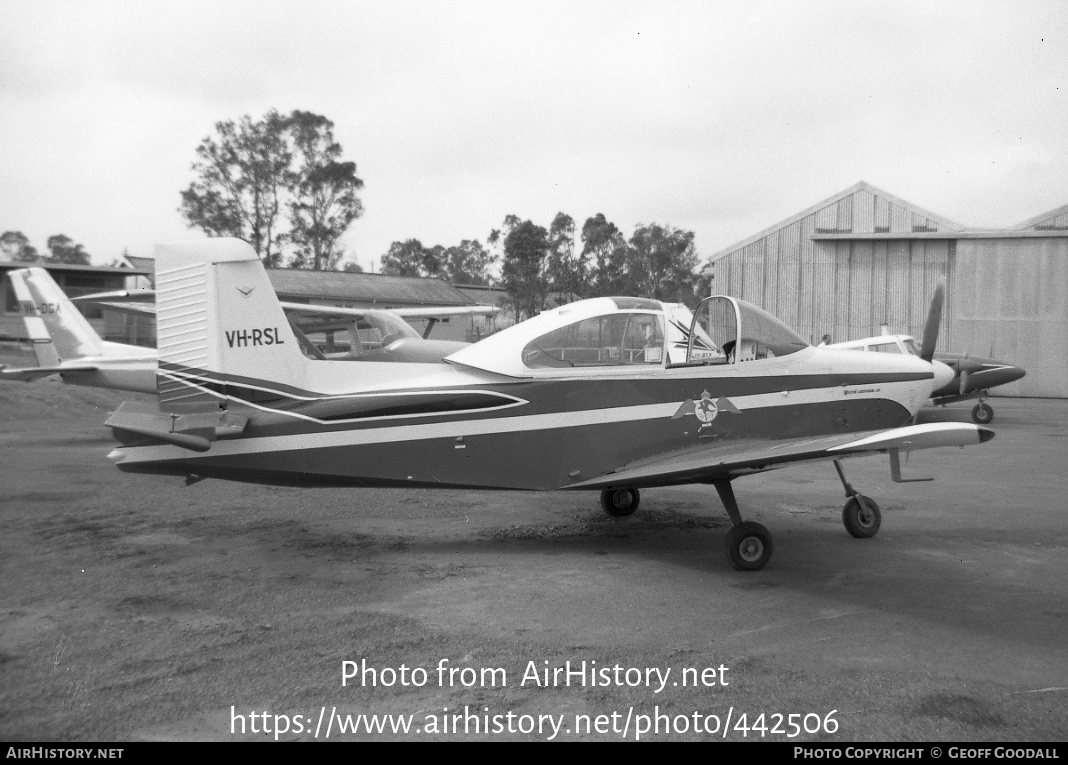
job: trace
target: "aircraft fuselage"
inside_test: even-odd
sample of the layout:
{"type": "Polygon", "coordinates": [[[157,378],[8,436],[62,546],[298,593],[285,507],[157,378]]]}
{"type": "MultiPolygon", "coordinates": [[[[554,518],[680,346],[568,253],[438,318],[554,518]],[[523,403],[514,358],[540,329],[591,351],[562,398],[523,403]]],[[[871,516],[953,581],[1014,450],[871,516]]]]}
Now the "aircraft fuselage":
{"type": "MultiPolygon", "coordinates": [[[[272,484],[465,487],[560,490],[616,469],[671,452],[737,450],[743,443],[894,428],[907,422],[929,395],[932,383],[931,365],[916,359],[808,347],[787,357],[732,363],[601,369],[554,370],[554,377],[511,380],[448,364],[418,365],[427,384],[332,395],[274,387],[265,380],[226,378],[229,410],[250,418],[241,438],[217,440],[203,456],[171,444],[138,445],[136,440],[114,451],[112,457],[122,471],[207,476],[272,484]]],[[[223,380],[204,372],[198,382],[207,390],[222,390],[223,380]]]]}

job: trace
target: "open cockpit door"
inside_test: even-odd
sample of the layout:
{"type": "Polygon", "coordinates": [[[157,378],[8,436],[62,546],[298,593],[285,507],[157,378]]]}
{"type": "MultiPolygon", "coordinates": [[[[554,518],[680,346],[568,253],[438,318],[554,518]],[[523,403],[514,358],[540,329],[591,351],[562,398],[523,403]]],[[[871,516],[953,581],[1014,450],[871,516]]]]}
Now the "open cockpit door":
{"type": "Polygon", "coordinates": [[[689,334],[686,360],[686,364],[738,363],[784,356],[808,346],[807,342],[776,317],[752,304],[727,296],[712,296],[703,300],[694,315],[689,334]]]}
{"type": "Polygon", "coordinates": [[[739,316],[738,307],[734,299],[726,296],[714,296],[704,299],[695,312],[688,337],[686,364],[719,363],[733,363],[734,359],[732,352],[739,339],[739,316]]]}

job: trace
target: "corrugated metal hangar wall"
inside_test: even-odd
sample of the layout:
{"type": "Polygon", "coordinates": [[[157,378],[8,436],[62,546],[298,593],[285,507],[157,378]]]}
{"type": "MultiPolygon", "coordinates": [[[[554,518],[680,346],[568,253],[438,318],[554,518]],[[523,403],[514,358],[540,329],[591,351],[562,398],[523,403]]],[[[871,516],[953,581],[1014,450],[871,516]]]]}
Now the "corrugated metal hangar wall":
{"type": "Polygon", "coordinates": [[[1011,230],[973,230],[917,207],[862,182],[712,257],[713,291],[751,301],[778,316],[814,343],[827,333],[835,342],[879,334],[884,323],[891,332],[920,336],[937,280],[947,274],[945,311],[938,349],[994,357],[1027,368],[1026,378],[995,390],[1002,395],[1068,397],[1068,206],[1028,221],[1011,230]]]}

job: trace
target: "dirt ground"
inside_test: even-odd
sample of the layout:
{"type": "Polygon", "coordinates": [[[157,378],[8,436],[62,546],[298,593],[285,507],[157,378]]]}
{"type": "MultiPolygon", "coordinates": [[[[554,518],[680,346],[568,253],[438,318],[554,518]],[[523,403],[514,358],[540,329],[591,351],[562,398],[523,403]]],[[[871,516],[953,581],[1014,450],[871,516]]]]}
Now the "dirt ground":
{"type": "MultiPolygon", "coordinates": [[[[43,382],[0,385],[0,520],[0,740],[131,741],[368,739],[537,740],[695,739],[825,741],[1064,741],[1068,725],[1068,400],[993,399],[995,440],[978,447],[913,454],[905,474],[937,476],[932,483],[893,484],[881,457],[846,461],[849,480],[883,506],[883,527],[876,539],[855,541],[840,525],[842,490],[831,464],[802,465],[736,482],[743,515],[769,526],[777,548],[766,570],[733,571],[722,552],[727,521],[710,487],[645,490],[637,515],[616,521],[600,513],[596,494],[400,490],[304,490],[121,474],[106,458],[112,442],[103,422],[112,408],[137,395],[43,382]]],[[[965,421],[969,406],[959,405],[931,416],[965,421]]]]}

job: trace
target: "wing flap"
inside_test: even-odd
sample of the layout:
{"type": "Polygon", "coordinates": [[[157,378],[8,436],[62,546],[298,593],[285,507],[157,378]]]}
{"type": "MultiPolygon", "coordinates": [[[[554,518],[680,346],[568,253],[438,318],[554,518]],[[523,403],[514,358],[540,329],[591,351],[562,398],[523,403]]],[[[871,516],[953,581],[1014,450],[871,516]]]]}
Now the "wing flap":
{"type": "Polygon", "coordinates": [[[993,438],[994,432],[976,425],[961,423],[933,423],[883,430],[769,441],[725,442],[707,445],[624,466],[596,478],[569,484],[568,489],[599,489],[625,485],[634,487],[706,482],[774,469],[796,462],[851,457],[897,450],[909,450],[978,444],[993,438]]]}

